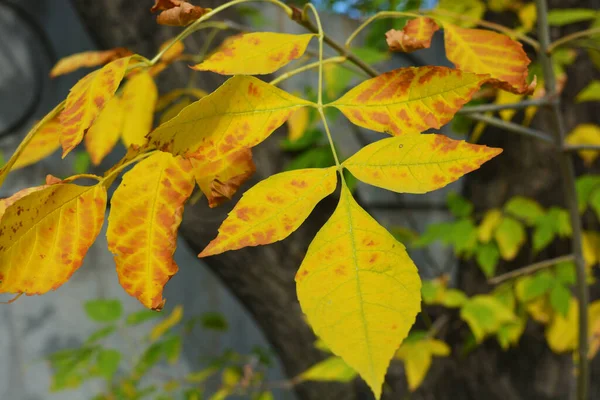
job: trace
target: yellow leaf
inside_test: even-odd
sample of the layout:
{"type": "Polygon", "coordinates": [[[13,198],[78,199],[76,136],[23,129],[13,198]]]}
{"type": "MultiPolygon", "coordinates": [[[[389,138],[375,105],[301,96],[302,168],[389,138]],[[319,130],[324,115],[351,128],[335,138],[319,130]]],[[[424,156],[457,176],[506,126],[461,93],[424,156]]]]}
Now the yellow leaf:
{"type": "Polygon", "coordinates": [[[32,193],[18,200],[7,208],[0,222],[0,293],[12,293],[41,294],[59,287],[81,266],[84,256],[98,234],[103,223],[106,204],[106,189],[102,184],[91,186],[80,186],[72,184],[55,184],[32,193]]]}
{"type": "Polygon", "coordinates": [[[398,30],[392,29],[386,33],[386,38],[388,46],[391,51],[408,53],[413,51],[430,47],[433,35],[439,28],[437,24],[430,18],[424,17],[420,17],[408,21],[402,30],[398,30]]]}
{"type": "Polygon", "coordinates": [[[198,99],[202,98],[208,95],[208,93],[201,89],[195,88],[181,88],[179,89],[175,89],[159,97],[156,104],[155,111],[159,112],[164,110],[173,102],[181,97],[186,96],[194,97],[198,99]]]}
{"type": "Polygon", "coordinates": [[[476,25],[479,20],[483,18],[485,10],[485,4],[480,0],[462,0],[458,1],[454,0],[440,0],[438,3],[435,14],[440,20],[448,21],[463,27],[471,27],[476,25]]]}
{"type": "Polygon", "coordinates": [[[501,149],[487,147],[454,140],[443,135],[431,134],[422,135],[412,134],[380,140],[365,147],[347,160],[343,164],[356,178],[366,183],[389,190],[401,193],[425,193],[443,187],[459,178],[465,174],[479,168],[483,163],[501,153],[501,149]]]}
{"type": "Polygon", "coordinates": [[[597,300],[591,303],[588,308],[588,313],[589,327],[588,331],[589,343],[588,359],[594,358],[600,348],[600,301],[597,300]]]}
{"type": "Polygon", "coordinates": [[[547,328],[545,333],[548,344],[552,351],[559,353],[575,350],[578,346],[579,316],[578,303],[576,299],[571,298],[567,315],[564,317],[559,313],[555,313],[552,322],[547,328]]]}
{"type": "Polygon", "coordinates": [[[179,114],[183,109],[191,104],[191,99],[185,98],[180,101],[174,104],[165,110],[161,115],[159,123],[163,124],[170,120],[179,114]]]}
{"type": "Polygon", "coordinates": [[[145,136],[149,133],[152,127],[155,106],[158,96],[157,88],[152,77],[146,72],[140,72],[130,79],[125,85],[123,91],[122,104],[124,116],[122,138],[126,148],[133,144],[141,146],[146,142],[145,136]]]}
{"type": "Polygon", "coordinates": [[[110,153],[116,144],[120,136],[124,114],[120,97],[116,96],[109,100],[90,129],[88,131],[85,137],[85,146],[91,160],[94,165],[99,165],[106,155],[110,153]]]}
{"type": "Polygon", "coordinates": [[[83,78],[71,89],[66,101],[65,108],[59,116],[60,122],[63,128],[60,139],[63,150],[63,158],[82,141],[84,134],[92,124],[108,100],[112,98],[124,75],[130,59],[129,57],[119,59],[108,64],[101,69],[93,72],[87,75],[83,78]]]}
{"type": "Polygon", "coordinates": [[[198,256],[204,257],[221,253],[225,251],[239,249],[244,247],[270,244],[284,239],[297,229],[310,214],[318,202],[335,190],[337,182],[336,167],[322,168],[304,169],[285,172],[274,175],[260,182],[246,192],[230,213],[219,229],[219,234],[198,256]]]}
{"type": "MultiPolygon", "coordinates": [[[[160,62],[168,64],[174,61],[182,54],[185,49],[185,47],[182,41],[177,41],[161,56],[160,62]]],[[[160,46],[159,51],[161,51],[171,43],[171,40],[168,40],[160,46]]]]}
{"type": "Polygon", "coordinates": [[[178,324],[182,320],[183,314],[183,305],[177,305],[169,316],[153,327],[153,328],[150,334],[150,341],[156,341],[161,337],[169,330],[174,326],[178,324]]]}
{"type": "Polygon", "coordinates": [[[212,94],[199,100],[184,109],[174,118],[158,127],[148,135],[151,144],[164,151],[205,162],[215,161],[241,149],[253,147],[261,142],[286,121],[294,110],[312,103],[293,96],[254,77],[237,76],[230,79],[212,94]]]}
{"type": "Polygon", "coordinates": [[[426,338],[419,340],[406,340],[397,351],[395,357],[404,362],[407,380],[410,391],[414,392],[421,384],[425,377],[431,365],[432,360],[432,356],[448,356],[450,353],[450,347],[445,343],[435,339],[426,338]]]}
{"type": "Polygon", "coordinates": [[[287,122],[289,127],[288,138],[291,141],[295,141],[302,137],[307,129],[309,124],[309,110],[305,108],[301,108],[294,111],[290,117],[287,122]]]}
{"type": "Polygon", "coordinates": [[[451,120],[456,112],[465,104],[489,77],[438,66],[423,66],[397,69],[368,80],[355,87],[330,105],[339,109],[350,121],[359,126],[380,132],[385,132],[395,135],[422,132],[429,128],[439,128],[451,120]]]}
{"type": "Polygon", "coordinates": [[[522,32],[526,33],[532,30],[536,23],[537,17],[537,13],[536,6],[535,2],[530,2],[523,6],[518,12],[518,16],[522,26],[522,32]]]}
{"type": "Polygon", "coordinates": [[[524,51],[521,44],[505,35],[487,30],[462,28],[449,24],[444,24],[445,36],[445,46],[448,59],[460,70],[481,74],[489,74],[492,79],[488,82],[495,86],[516,93],[530,93],[535,87],[530,87],[527,82],[528,72],[528,66],[531,62],[524,51]]]}
{"type": "MultiPolygon", "coordinates": [[[[502,105],[518,103],[523,99],[523,95],[500,90],[498,91],[496,99],[494,103],[498,105],[502,105]]],[[[498,111],[500,116],[504,121],[511,121],[516,112],[516,109],[506,109],[498,111]]]]}
{"type": "MultiPolygon", "coordinates": [[[[565,143],[572,145],[600,145],[600,126],[592,124],[579,124],[574,130],[569,133],[565,139],[565,143]]],[[[592,150],[580,150],[578,153],[588,167],[594,162],[598,155],[598,151],[592,150]]]]}
{"type": "Polygon", "coordinates": [[[210,71],[225,75],[247,75],[270,74],[303,55],[311,39],[317,35],[311,34],[304,34],[300,35],[266,32],[258,32],[237,35],[224,42],[222,46],[201,63],[191,67],[199,71],[210,71]]]}
{"type": "Polygon", "coordinates": [[[501,255],[503,259],[508,261],[513,260],[526,240],[526,233],[522,223],[515,219],[510,217],[503,217],[501,221],[498,225],[494,233],[494,237],[496,240],[501,255]]]}
{"type": "Polygon", "coordinates": [[[331,217],[318,233],[310,245],[305,258],[296,276],[298,298],[302,308],[315,332],[329,347],[333,353],[341,357],[350,366],[359,373],[372,389],[376,398],[380,397],[385,374],[391,359],[411,327],[420,308],[421,297],[420,292],[421,283],[415,266],[403,246],[355,202],[347,187],[343,185],[339,204],[331,217]]]}
{"type": "Polygon", "coordinates": [[[189,161],[174,157],[168,153],[156,152],[136,165],[123,176],[123,180],[112,196],[107,235],[109,249],[114,255],[119,280],[126,292],[135,297],[145,306],[152,309],[161,309],[164,304],[162,293],[163,287],[176,272],[178,268],[172,257],[176,248],[177,234],[185,202],[193,190],[194,182],[189,161]]]}
{"type": "Polygon", "coordinates": [[[252,153],[250,149],[244,149],[234,153],[232,153],[220,160],[205,164],[199,163],[194,159],[190,159],[193,167],[193,173],[196,179],[198,185],[206,197],[211,208],[215,207],[232,198],[242,184],[253,175],[256,169],[252,157],[252,153]]]}
{"type": "Polygon", "coordinates": [[[346,364],[342,358],[336,356],[332,356],[314,365],[302,373],[298,378],[302,381],[327,381],[348,382],[354,379],[357,375],[356,371],[346,364]]]}
{"type": "Polygon", "coordinates": [[[586,268],[590,269],[591,267],[600,262],[600,233],[591,231],[585,231],[582,235],[582,247],[585,264],[586,268]]]}
{"type": "Polygon", "coordinates": [[[498,209],[493,209],[486,212],[478,228],[478,238],[480,242],[484,243],[488,243],[492,238],[496,229],[500,223],[502,219],[502,212],[498,209]]]}
{"type": "Polygon", "coordinates": [[[53,78],[57,76],[67,74],[84,67],[90,68],[105,64],[109,62],[133,54],[125,48],[116,48],[104,51],[90,51],[74,54],[61,59],[57,63],[50,72],[50,77],[53,78]]]}
{"type": "Polygon", "coordinates": [[[555,313],[549,301],[547,296],[543,296],[533,299],[535,300],[530,301],[525,304],[525,309],[532,319],[542,324],[547,324],[552,318],[555,313]]]}
{"type": "Polygon", "coordinates": [[[39,186],[28,188],[23,189],[15,193],[9,197],[0,199],[0,220],[5,212],[7,208],[22,198],[32,193],[43,189],[47,187],[46,185],[39,186]]]}
{"type": "Polygon", "coordinates": [[[60,146],[60,138],[62,127],[57,118],[54,118],[40,127],[38,132],[35,135],[31,141],[25,148],[23,152],[19,155],[11,170],[15,170],[27,166],[34,164],[55,152],[60,146]]]}
{"type": "Polygon", "coordinates": [[[471,298],[462,308],[460,313],[461,317],[469,326],[478,344],[488,335],[497,333],[504,324],[517,321],[516,317],[511,310],[504,305],[504,304],[494,297],[489,295],[478,295],[471,298]]]}

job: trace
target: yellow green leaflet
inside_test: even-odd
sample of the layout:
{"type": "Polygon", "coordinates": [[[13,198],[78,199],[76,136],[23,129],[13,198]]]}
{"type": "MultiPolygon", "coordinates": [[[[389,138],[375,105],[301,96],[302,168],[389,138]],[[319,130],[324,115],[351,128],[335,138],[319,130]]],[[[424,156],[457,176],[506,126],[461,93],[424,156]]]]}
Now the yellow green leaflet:
{"type": "Polygon", "coordinates": [[[342,358],[336,356],[332,356],[314,365],[302,373],[299,377],[299,381],[329,381],[348,382],[354,379],[357,375],[356,371],[347,365],[342,358]]]}
{"type": "Polygon", "coordinates": [[[400,193],[425,193],[443,187],[456,180],[467,173],[479,168],[483,163],[501,153],[502,149],[470,144],[465,142],[451,139],[443,135],[431,134],[422,135],[412,134],[380,140],[365,147],[342,164],[357,178],[366,183],[400,193]]]}
{"type": "Polygon", "coordinates": [[[405,366],[406,375],[410,391],[414,391],[420,386],[426,375],[431,365],[433,356],[448,356],[450,353],[450,348],[445,342],[430,338],[424,338],[420,340],[406,340],[401,346],[397,352],[395,357],[403,361],[405,366]]]}
{"type": "Polygon", "coordinates": [[[482,84],[488,80],[489,76],[475,74],[438,66],[423,66],[397,69],[368,80],[355,87],[330,105],[337,108],[353,123],[362,127],[380,132],[386,132],[396,136],[401,134],[420,133],[430,128],[439,128],[451,120],[456,112],[477,92],[482,84]]]}
{"type": "Polygon", "coordinates": [[[230,79],[212,94],[203,98],[183,109],[176,117],[161,125],[148,135],[151,144],[164,151],[205,162],[210,162],[218,160],[233,152],[252,147],[260,143],[287,120],[296,109],[313,104],[311,102],[301,99],[256,78],[247,76],[237,76],[230,79]]]}
{"type": "Polygon", "coordinates": [[[339,356],[369,384],[376,397],[380,397],[385,374],[391,359],[413,324],[420,309],[420,293],[421,283],[415,266],[402,244],[396,241],[394,237],[357,204],[347,188],[343,185],[340,201],[332,216],[318,233],[310,245],[305,258],[296,276],[298,298],[302,308],[315,332],[335,354],[339,356]]]}
{"type": "Polygon", "coordinates": [[[515,219],[510,217],[503,217],[501,221],[498,225],[494,233],[495,238],[501,255],[503,259],[509,261],[514,259],[517,255],[520,249],[526,240],[526,232],[522,223],[515,219]]]}
{"type": "Polygon", "coordinates": [[[317,35],[311,34],[305,34],[299,35],[268,32],[257,32],[238,35],[226,39],[222,46],[201,63],[191,68],[201,71],[211,71],[225,75],[247,75],[270,74],[303,55],[311,39],[317,35]]]}
{"type": "Polygon", "coordinates": [[[230,213],[219,229],[219,235],[198,256],[203,257],[245,247],[269,244],[284,239],[297,229],[310,214],[318,202],[335,190],[337,182],[336,167],[332,167],[324,169],[304,169],[285,172],[274,175],[260,182],[246,192],[235,207],[230,213]]]}
{"type": "MultiPolygon", "coordinates": [[[[600,145],[600,126],[593,124],[580,124],[568,134],[565,140],[566,143],[572,145],[600,145]]],[[[580,150],[578,153],[588,167],[592,165],[595,160],[598,156],[598,151],[594,150],[580,150]]]]}

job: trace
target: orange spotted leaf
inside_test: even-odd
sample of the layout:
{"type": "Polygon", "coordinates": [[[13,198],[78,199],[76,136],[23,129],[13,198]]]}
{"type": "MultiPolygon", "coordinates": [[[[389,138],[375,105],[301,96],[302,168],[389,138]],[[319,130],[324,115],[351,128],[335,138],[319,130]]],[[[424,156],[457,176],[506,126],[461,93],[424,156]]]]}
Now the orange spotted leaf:
{"type": "Polygon", "coordinates": [[[0,293],[11,293],[42,294],[57,288],[67,281],[70,277],[81,265],[88,249],[96,239],[103,223],[106,204],[106,189],[103,185],[87,186],[58,183],[33,192],[18,200],[7,208],[0,222],[0,293]]]}
{"type": "Polygon", "coordinates": [[[58,118],[55,118],[42,125],[31,141],[24,149],[17,159],[11,169],[14,170],[34,164],[55,152],[60,146],[60,140],[59,140],[62,128],[58,118]]]}
{"type": "Polygon", "coordinates": [[[54,78],[54,77],[70,73],[78,69],[86,67],[89,68],[103,65],[109,62],[132,54],[127,48],[116,48],[111,50],[101,51],[90,51],[74,54],[61,59],[53,68],[50,73],[50,77],[54,78]]]}
{"type": "Polygon", "coordinates": [[[347,160],[343,164],[356,178],[366,183],[400,193],[425,193],[441,188],[458,179],[465,174],[477,169],[484,163],[502,152],[502,149],[488,147],[451,139],[443,135],[433,134],[414,134],[380,140],[365,147],[347,160]]]}
{"type": "Polygon", "coordinates": [[[238,35],[228,40],[216,51],[201,63],[191,68],[201,71],[211,71],[226,75],[247,75],[270,74],[303,55],[311,39],[317,35],[311,34],[300,35],[266,32],[258,32],[238,35]]]}
{"type": "Polygon", "coordinates": [[[102,68],[89,74],[80,80],[71,90],[67,98],[65,108],[59,117],[63,129],[60,138],[64,157],[83,140],[84,134],[90,127],[109,99],[113,97],[125,73],[130,57],[126,57],[113,61],[102,68]]]}
{"type": "Polygon", "coordinates": [[[464,28],[445,23],[444,28],[444,35],[447,58],[460,70],[481,74],[488,74],[492,77],[488,82],[499,88],[519,94],[530,93],[535,88],[527,83],[529,59],[520,43],[503,34],[487,30],[464,28]]]}
{"type": "Polygon", "coordinates": [[[122,139],[126,147],[133,145],[141,146],[146,143],[146,136],[150,131],[152,127],[154,112],[158,96],[158,91],[155,82],[148,72],[140,72],[131,78],[125,85],[123,91],[122,104],[124,117],[123,118],[122,139]]]}
{"type": "Polygon", "coordinates": [[[168,153],[157,152],[137,164],[126,174],[112,197],[107,234],[109,250],[114,254],[119,281],[127,293],[135,297],[145,306],[152,309],[162,309],[164,302],[162,295],[163,287],[179,269],[173,259],[173,254],[176,248],[177,232],[181,219],[184,206],[194,187],[194,180],[189,162],[168,153]]]}
{"type": "Polygon", "coordinates": [[[318,202],[335,190],[337,179],[335,166],[324,169],[307,169],[285,172],[274,175],[260,182],[246,192],[230,213],[219,229],[219,234],[198,256],[204,257],[249,246],[265,245],[282,240],[287,237],[299,227],[310,214],[318,202]]]}
{"type": "Polygon", "coordinates": [[[352,89],[330,105],[339,109],[354,124],[373,130],[397,135],[422,132],[430,128],[439,128],[451,120],[456,112],[476,93],[489,77],[438,66],[427,66],[396,69],[366,81],[352,89]]]}
{"type": "Polygon", "coordinates": [[[252,158],[252,153],[250,149],[244,149],[237,152],[232,153],[220,160],[214,162],[203,164],[192,158],[190,161],[192,163],[194,176],[199,187],[207,198],[210,208],[215,207],[232,198],[242,184],[252,176],[256,169],[255,165],[252,158]]]}
{"type": "Polygon", "coordinates": [[[295,97],[284,91],[253,77],[247,76],[235,76],[227,81],[213,93],[186,107],[175,117],[161,125],[149,134],[150,143],[160,150],[170,152],[175,155],[181,155],[187,158],[195,158],[202,162],[212,162],[245,148],[250,148],[260,143],[287,120],[293,111],[299,108],[313,104],[305,100],[295,97]]]}
{"type": "Polygon", "coordinates": [[[104,108],[100,113],[96,120],[85,136],[85,146],[91,160],[94,165],[99,165],[106,155],[109,154],[116,144],[120,136],[124,116],[121,98],[116,96],[109,100],[104,108]]]}
{"type": "Polygon", "coordinates": [[[404,52],[408,53],[413,51],[430,47],[433,35],[439,28],[437,24],[431,19],[426,17],[420,17],[408,21],[402,30],[398,30],[392,29],[386,33],[386,38],[389,49],[395,52],[404,52]]]}
{"type": "Polygon", "coordinates": [[[420,309],[421,297],[420,293],[421,283],[417,270],[402,244],[396,241],[393,236],[356,203],[345,184],[337,208],[311,243],[296,277],[298,300],[316,334],[334,354],[338,355],[364,379],[373,391],[376,399],[380,398],[383,380],[391,360],[413,324],[420,309]]]}

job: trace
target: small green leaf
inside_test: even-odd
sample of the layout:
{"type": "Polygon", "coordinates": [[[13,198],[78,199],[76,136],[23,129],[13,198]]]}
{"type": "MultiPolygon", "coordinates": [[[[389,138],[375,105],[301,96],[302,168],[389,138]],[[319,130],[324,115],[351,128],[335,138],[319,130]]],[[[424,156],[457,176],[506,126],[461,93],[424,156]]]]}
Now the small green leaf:
{"type": "Polygon", "coordinates": [[[161,343],[162,347],[162,351],[165,356],[167,360],[170,364],[175,364],[179,358],[182,349],[181,336],[172,336],[165,340],[161,343]]]}
{"type": "Polygon", "coordinates": [[[123,310],[122,305],[119,300],[92,300],[88,301],[84,304],[84,308],[89,318],[97,322],[112,322],[117,320],[121,317],[123,310]]]}
{"type": "Polygon", "coordinates": [[[555,278],[551,272],[547,271],[541,271],[533,275],[520,278],[516,281],[515,289],[517,297],[521,302],[528,302],[546,294],[554,285],[555,281],[555,278]]]}
{"type": "Polygon", "coordinates": [[[309,168],[326,168],[335,165],[335,161],[332,154],[331,149],[329,146],[312,148],[300,154],[286,165],[284,169],[286,171],[309,168]]]}
{"type": "Polygon", "coordinates": [[[560,26],[594,19],[597,16],[598,12],[592,9],[574,8],[569,8],[567,9],[553,9],[548,12],[548,24],[552,26],[560,26]]]}
{"type": "Polygon", "coordinates": [[[424,247],[432,243],[437,241],[441,241],[445,244],[449,244],[453,237],[454,231],[454,222],[442,222],[428,225],[425,231],[413,244],[416,247],[424,247]]]}
{"type": "Polygon", "coordinates": [[[203,398],[203,393],[200,389],[196,388],[189,388],[191,389],[186,389],[184,393],[184,399],[187,400],[202,400],[203,398]]]}
{"type": "Polygon", "coordinates": [[[443,288],[438,284],[434,281],[430,280],[423,280],[421,288],[422,299],[425,304],[431,304],[437,299],[438,295],[443,288]]]}
{"type": "Polygon", "coordinates": [[[201,317],[201,322],[202,326],[206,329],[224,332],[228,330],[229,326],[225,318],[221,313],[213,312],[206,312],[201,317]]]}
{"type": "Polygon", "coordinates": [[[554,239],[556,235],[555,223],[549,215],[544,215],[543,217],[539,218],[536,222],[533,235],[533,248],[535,252],[539,252],[548,246],[554,239]]]}
{"type": "Polygon", "coordinates": [[[462,319],[468,324],[478,344],[488,335],[497,333],[501,326],[507,323],[516,321],[516,316],[498,300],[491,296],[487,295],[478,295],[471,298],[462,308],[460,314],[462,319]]]}
{"type": "Polygon", "coordinates": [[[504,207],[505,212],[525,222],[529,226],[533,225],[537,219],[544,214],[544,210],[536,201],[520,196],[515,196],[506,203],[504,207]]]}
{"type": "Polygon", "coordinates": [[[599,221],[600,219],[600,189],[596,189],[591,195],[589,201],[589,203],[591,207],[594,211],[599,221]]]}
{"type": "Polygon", "coordinates": [[[73,167],[73,169],[76,174],[83,174],[87,173],[89,169],[91,164],[91,160],[89,154],[83,151],[75,152],[75,157],[73,167]]]}
{"type": "Polygon", "coordinates": [[[570,285],[575,284],[576,280],[576,273],[575,266],[573,262],[561,262],[555,266],[555,273],[556,279],[565,285],[570,285]]]}
{"type": "Polygon", "coordinates": [[[470,215],[473,211],[474,206],[471,202],[464,197],[454,192],[450,192],[447,197],[447,204],[450,211],[455,217],[460,218],[466,217],[470,215]]]}
{"type": "Polygon", "coordinates": [[[465,218],[455,222],[453,228],[452,243],[454,247],[455,254],[460,255],[470,255],[475,249],[477,245],[477,229],[473,221],[469,218],[465,218]]]}
{"type": "Polygon", "coordinates": [[[283,140],[280,144],[283,150],[288,151],[298,151],[305,150],[317,144],[323,140],[325,136],[322,130],[315,128],[309,129],[306,133],[296,140],[295,141],[291,141],[288,139],[283,140]]]}
{"type": "Polygon", "coordinates": [[[107,379],[110,380],[117,371],[121,359],[121,355],[119,351],[112,349],[101,349],[97,357],[97,364],[100,374],[107,379]]]}
{"type": "Polygon", "coordinates": [[[125,322],[129,325],[138,325],[147,321],[158,318],[162,316],[160,312],[149,310],[140,310],[142,311],[135,312],[128,315],[125,322]]]}
{"type": "Polygon", "coordinates": [[[590,197],[594,190],[600,187],[600,175],[583,175],[577,179],[576,184],[579,211],[582,213],[586,210],[590,197]]]}
{"type": "Polygon", "coordinates": [[[476,252],[476,260],[480,268],[484,274],[488,279],[494,276],[496,268],[500,258],[500,253],[496,244],[492,242],[487,243],[479,245],[476,252]]]}
{"type": "Polygon", "coordinates": [[[116,330],[116,326],[112,325],[111,325],[104,327],[92,333],[88,338],[85,343],[88,345],[93,344],[102,339],[112,334],[116,330]]]}
{"type": "Polygon", "coordinates": [[[467,296],[461,291],[457,289],[448,289],[444,294],[442,301],[442,306],[449,308],[456,308],[460,307],[465,304],[468,300],[467,296]]]}
{"type": "Polygon", "coordinates": [[[568,313],[571,295],[569,289],[560,283],[556,282],[556,283],[552,288],[550,292],[550,303],[553,309],[565,317],[568,313]]]}
{"type": "Polygon", "coordinates": [[[589,83],[586,87],[579,92],[576,97],[576,101],[577,103],[593,101],[600,101],[600,80],[594,80],[589,83]]]}

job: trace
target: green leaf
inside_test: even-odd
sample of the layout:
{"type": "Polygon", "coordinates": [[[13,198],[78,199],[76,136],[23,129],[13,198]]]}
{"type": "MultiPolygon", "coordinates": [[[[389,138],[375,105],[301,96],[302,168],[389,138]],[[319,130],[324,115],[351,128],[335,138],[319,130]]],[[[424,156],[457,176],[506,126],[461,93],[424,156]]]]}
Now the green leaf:
{"type": "Polygon", "coordinates": [[[487,243],[479,245],[476,252],[476,260],[480,268],[484,274],[488,279],[494,276],[497,265],[500,257],[500,253],[496,244],[492,242],[487,243]]]}
{"type": "Polygon", "coordinates": [[[56,352],[49,356],[50,365],[54,373],[52,377],[51,391],[57,391],[77,387],[86,379],[91,378],[92,375],[88,371],[91,359],[98,348],[82,348],[78,349],[72,349],[56,352]]]}
{"type": "Polygon", "coordinates": [[[471,298],[462,308],[460,313],[461,317],[469,326],[478,344],[488,335],[496,333],[503,324],[516,321],[516,316],[498,300],[491,296],[487,295],[478,295],[471,298]]]}
{"type": "Polygon", "coordinates": [[[573,262],[561,262],[554,267],[556,279],[560,282],[565,285],[570,285],[575,284],[576,280],[576,273],[575,266],[573,262]]]}
{"type": "Polygon", "coordinates": [[[456,255],[469,255],[474,251],[477,245],[477,228],[474,223],[470,218],[466,218],[456,221],[453,226],[453,231],[452,242],[456,255]]]}
{"type": "Polygon", "coordinates": [[[329,381],[348,382],[354,379],[357,375],[357,373],[343,361],[341,357],[333,356],[314,365],[300,375],[300,379],[304,381],[329,381]]]}
{"type": "Polygon", "coordinates": [[[182,349],[181,336],[173,336],[168,338],[161,343],[162,347],[162,352],[170,364],[175,364],[179,358],[182,349]]]}
{"type": "Polygon", "coordinates": [[[449,308],[456,308],[460,307],[465,304],[468,300],[467,296],[461,291],[457,289],[449,289],[445,291],[442,301],[442,306],[449,308]]]}
{"type": "Polygon", "coordinates": [[[600,189],[596,189],[591,195],[589,201],[589,203],[591,207],[594,211],[599,221],[600,219],[600,189]]]}
{"type": "Polygon", "coordinates": [[[186,389],[184,393],[184,399],[187,400],[202,400],[203,398],[203,393],[200,389],[196,388],[189,388],[191,389],[186,389]]]}
{"type": "Polygon", "coordinates": [[[421,288],[422,299],[425,304],[432,304],[436,299],[438,295],[443,288],[439,284],[437,281],[427,280],[423,280],[421,288]]]}
{"type": "Polygon", "coordinates": [[[97,322],[113,322],[117,320],[121,317],[123,310],[122,305],[119,300],[91,300],[84,303],[84,308],[89,318],[97,322]]]}
{"type": "Polygon", "coordinates": [[[162,316],[160,312],[155,311],[151,310],[140,310],[142,311],[135,312],[128,315],[125,322],[129,325],[138,325],[147,321],[158,318],[162,316]]]}
{"type": "Polygon", "coordinates": [[[537,219],[544,214],[544,209],[535,201],[531,199],[520,196],[515,196],[506,203],[504,207],[505,212],[525,222],[529,226],[533,225],[537,219]]]}
{"type": "Polygon", "coordinates": [[[185,378],[185,380],[191,383],[196,383],[196,384],[204,382],[207,379],[211,376],[218,372],[219,368],[215,367],[210,367],[205,369],[187,374],[185,378]]]}
{"type": "Polygon", "coordinates": [[[570,217],[568,211],[564,209],[556,207],[552,207],[548,212],[548,214],[553,221],[555,221],[556,232],[559,236],[564,238],[572,236],[572,229],[570,221],[570,217]]]}
{"type": "Polygon", "coordinates": [[[548,24],[552,26],[561,26],[593,19],[597,16],[598,12],[592,9],[574,8],[569,8],[567,9],[553,9],[548,12],[548,24]]]}
{"type": "Polygon", "coordinates": [[[578,93],[575,99],[577,103],[593,101],[600,101],[600,80],[594,80],[578,93]]]}
{"type": "Polygon", "coordinates": [[[110,380],[117,371],[121,359],[121,355],[119,351],[112,349],[103,349],[98,353],[97,360],[97,364],[100,374],[107,379],[110,380]]]}
{"type": "Polygon", "coordinates": [[[445,244],[449,244],[453,237],[454,227],[454,222],[443,222],[441,223],[431,224],[427,226],[426,231],[412,244],[416,247],[423,247],[428,245],[436,241],[441,241],[445,244]]]}
{"type": "Polygon", "coordinates": [[[104,327],[92,333],[88,338],[85,343],[88,345],[93,344],[102,339],[103,339],[108,336],[115,332],[117,326],[111,325],[104,327]]]}
{"type": "Polygon", "coordinates": [[[526,239],[526,234],[525,229],[519,221],[510,217],[503,217],[494,234],[494,237],[497,243],[502,258],[509,261],[515,258],[526,239]]]}
{"type": "Polygon", "coordinates": [[[576,187],[578,200],[578,205],[580,213],[586,212],[585,211],[592,193],[600,186],[600,175],[583,175],[577,179],[576,183],[576,187]]]}
{"type": "Polygon", "coordinates": [[[294,141],[290,141],[289,139],[282,140],[280,144],[283,150],[288,151],[298,151],[305,150],[317,144],[323,140],[325,136],[322,130],[315,128],[306,131],[301,137],[294,141]]]}
{"type": "Polygon", "coordinates": [[[302,153],[291,161],[285,166],[284,171],[309,168],[326,168],[335,165],[335,161],[332,154],[331,149],[329,146],[312,148],[302,153]]]}
{"type": "Polygon", "coordinates": [[[569,289],[560,283],[556,282],[552,288],[550,292],[550,303],[553,309],[565,317],[568,313],[571,295],[569,289]]]}
{"type": "Polygon", "coordinates": [[[206,312],[201,317],[201,322],[202,326],[206,329],[224,332],[228,330],[228,324],[223,314],[215,312],[206,312]]]}
{"type": "Polygon", "coordinates": [[[547,271],[541,271],[531,276],[526,276],[518,279],[515,286],[516,297],[522,302],[528,302],[546,294],[554,285],[555,281],[555,278],[551,272],[547,271]]]}
{"type": "Polygon", "coordinates": [[[75,157],[73,167],[75,174],[83,174],[87,173],[89,169],[91,164],[91,160],[89,154],[83,151],[75,152],[75,157]]]}
{"type": "Polygon", "coordinates": [[[460,218],[466,217],[470,215],[473,211],[474,206],[471,202],[464,197],[454,192],[450,192],[447,197],[447,204],[450,211],[455,217],[460,218]]]}
{"type": "Polygon", "coordinates": [[[533,248],[535,252],[539,252],[545,248],[555,239],[556,233],[555,220],[554,222],[549,214],[537,219],[533,235],[533,248]]]}

